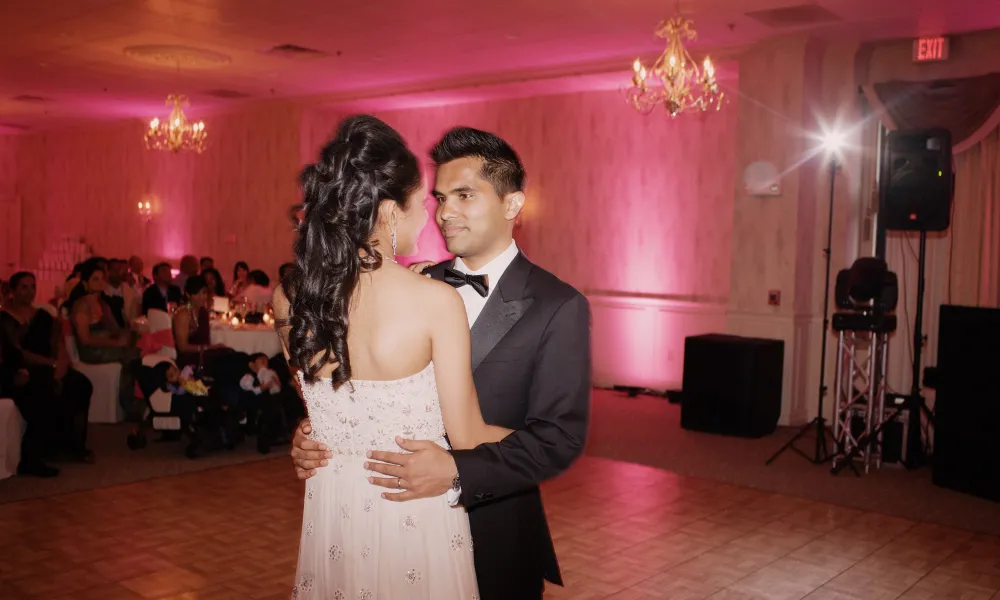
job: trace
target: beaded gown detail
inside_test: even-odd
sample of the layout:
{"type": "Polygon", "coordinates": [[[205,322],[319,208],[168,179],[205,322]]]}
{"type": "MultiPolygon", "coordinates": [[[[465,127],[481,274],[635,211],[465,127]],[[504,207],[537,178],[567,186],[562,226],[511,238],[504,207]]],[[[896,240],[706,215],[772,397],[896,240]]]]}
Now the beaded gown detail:
{"type": "Polygon", "coordinates": [[[312,428],[311,438],[325,444],[334,454],[328,464],[307,480],[296,578],[292,596],[293,600],[478,600],[468,516],[463,508],[449,506],[445,496],[396,503],[382,499],[379,494],[392,491],[368,483],[367,476],[376,474],[363,469],[367,450],[399,451],[394,437],[430,440],[448,448],[432,363],[418,373],[403,379],[388,381],[351,381],[334,390],[329,379],[319,379],[312,383],[300,381],[312,428]]]}

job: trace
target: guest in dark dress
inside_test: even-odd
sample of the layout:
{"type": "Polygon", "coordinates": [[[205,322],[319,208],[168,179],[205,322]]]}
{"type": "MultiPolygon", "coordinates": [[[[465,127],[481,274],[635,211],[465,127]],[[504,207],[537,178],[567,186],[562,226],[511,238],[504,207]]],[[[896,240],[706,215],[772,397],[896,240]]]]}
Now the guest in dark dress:
{"type": "Polygon", "coordinates": [[[96,265],[88,263],[84,267],[81,277],[81,285],[75,289],[68,302],[72,326],[81,362],[91,364],[121,363],[122,367],[119,389],[119,402],[130,418],[136,418],[144,408],[135,401],[134,379],[138,370],[140,353],[135,344],[136,339],[132,332],[119,326],[112,314],[111,307],[101,299],[107,285],[105,272],[96,265]]]}
{"type": "Polygon", "coordinates": [[[229,298],[235,298],[242,294],[243,290],[247,287],[248,283],[249,268],[247,263],[243,261],[240,261],[235,264],[233,274],[233,282],[228,292],[229,298]]]}
{"type": "Polygon", "coordinates": [[[208,305],[209,299],[209,291],[204,277],[200,275],[189,276],[185,284],[185,293],[188,299],[188,305],[179,308],[173,318],[173,333],[177,355],[177,365],[181,368],[188,366],[208,368],[216,357],[231,350],[221,345],[212,345],[208,305]]]}
{"type": "Polygon", "coordinates": [[[17,470],[18,475],[30,475],[42,477],[53,477],[59,474],[59,470],[44,463],[42,459],[44,451],[44,440],[46,423],[44,407],[39,402],[35,402],[30,387],[30,375],[27,369],[20,368],[11,361],[5,360],[4,350],[0,344],[0,397],[12,398],[25,423],[25,429],[21,441],[21,455],[17,470]]]}
{"type": "Polygon", "coordinates": [[[72,368],[64,345],[60,323],[49,312],[35,307],[36,279],[31,273],[21,272],[13,275],[10,280],[13,293],[13,301],[0,312],[0,333],[6,357],[28,372],[27,394],[38,409],[44,413],[47,422],[46,433],[51,435],[43,441],[45,454],[89,462],[93,460],[93,454],[87,447],[88,416],[93,387],[88,378],[72,368]]]}
{"type": "Polygon", "coordinates": [[[201,274],[204,277],[209,290],[209,299],[207,305],[210,309],[213,305],[213,299],[216,297],[226,297],[226,292],[221,275],[214,267],[205,269],[201,274]]]}

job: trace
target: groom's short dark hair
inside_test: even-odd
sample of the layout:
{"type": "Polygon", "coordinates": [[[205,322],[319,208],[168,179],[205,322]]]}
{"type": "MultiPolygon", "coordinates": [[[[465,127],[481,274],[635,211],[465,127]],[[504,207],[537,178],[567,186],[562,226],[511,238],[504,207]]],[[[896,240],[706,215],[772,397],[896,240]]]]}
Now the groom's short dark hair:
{"type": "Polygon", "coordinates": [[[436,166],[462,158],[480,158],[483,162],[481,176],[490,183],[500,197],[516,191],[524,191],[525,171],[518,155],[508,143],[494,134],[468,127],[457,127],[448,131],[438,143],[431,149],[431,156],[436,166]]]}

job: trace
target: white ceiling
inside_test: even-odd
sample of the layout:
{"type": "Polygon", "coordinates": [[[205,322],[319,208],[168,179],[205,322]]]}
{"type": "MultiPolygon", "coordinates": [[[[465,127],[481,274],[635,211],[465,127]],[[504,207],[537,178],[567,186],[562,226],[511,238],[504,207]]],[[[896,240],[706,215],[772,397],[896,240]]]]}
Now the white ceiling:
{"type": "Polygon", "coordinates": [[[161,112],[166,93],[188,93],[194,105],[191,114],[250,99],[296,97],[328,100],[378,95],[396,91],[438,90],[500,80],[515,81],[551,76],[601,73],[620,68],[625,79],[632,56],[651,56],[662,47],[651,32],[659,19],[672,15],[677,8],[695,20],[701,48],[737,47],[771,36],[792,32],[809,32],[820,37],[870,40],[956,32],[1000,27],[1000,0],[823,0],[801,9],[804,0],[687,0],[679,5],[659,0],[505,0],[499,3],[464,0],[285,0],[0,0],[0,124],[9,130],[42,128],[81,118],[124,118],[161,112]],[[211,52],[225,60],[220,64],[190,62],[179,69],[173,58],[150,62],[126,56],[127,47],[153,45],[184,46],[211,52]],[[767,24],[747,13],[791,7],[785,16],[806,16],[817,7],[829,12],[833,20],[811,18],[803,23],[767,24]],[[321,51],[320,58],[297,60],[265,53],[279,44],[292,44],[321,51]]]}

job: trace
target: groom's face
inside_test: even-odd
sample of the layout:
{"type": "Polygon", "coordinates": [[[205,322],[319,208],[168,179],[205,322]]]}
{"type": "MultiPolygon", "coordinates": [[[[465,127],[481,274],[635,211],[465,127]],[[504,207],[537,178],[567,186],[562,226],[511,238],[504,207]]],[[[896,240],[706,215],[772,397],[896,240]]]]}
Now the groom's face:
{"type": "Polygon", "coordinates": [[[436,218],[449,252],[460,257],[470,257],[490,253],[496,246],[509,243],[510,233],[507,201],[499,196],[491,183],[481,176],[482,158],[460,158],[441,165],[437,168],[434,195],[438,202],[436,218]]]}

